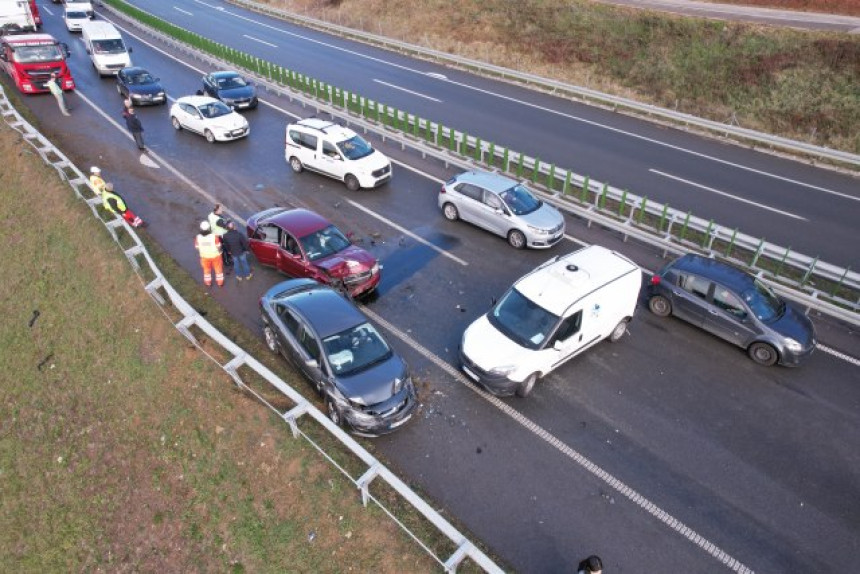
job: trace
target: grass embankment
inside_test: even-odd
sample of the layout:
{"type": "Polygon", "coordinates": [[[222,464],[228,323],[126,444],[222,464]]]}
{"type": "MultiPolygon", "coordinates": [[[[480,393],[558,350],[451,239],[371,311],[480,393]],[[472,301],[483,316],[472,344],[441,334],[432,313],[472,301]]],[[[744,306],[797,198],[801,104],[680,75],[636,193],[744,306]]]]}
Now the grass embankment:
{"type": "Polygon", "coordinates": [[[735,122],[742,126],[860,154],[860,35],[809,32],[765,27],[741,23],[698,20],[577,0],[427,0],[418,10],[413,0],[261,0],[281,8],[382,35],[682,111],[722,122],[735,122]]]}
{"type": "Polygon", "coordinates": [[[142,285],[102,225],[16,133],[0,122],[0,190],[0,224],[3,228],[4,257],[0,296],[0,363],[3,373],[0,394],[0,561],[6,571],[26,572],[113,571],[181,572],[266,572],[431,571],[435,565],[376,508],[364,509],[351,485],[302,440],[293,440],[286,427],[253,399],[236,391],[231,379],[175,330],[142,289],[142,285]]]}

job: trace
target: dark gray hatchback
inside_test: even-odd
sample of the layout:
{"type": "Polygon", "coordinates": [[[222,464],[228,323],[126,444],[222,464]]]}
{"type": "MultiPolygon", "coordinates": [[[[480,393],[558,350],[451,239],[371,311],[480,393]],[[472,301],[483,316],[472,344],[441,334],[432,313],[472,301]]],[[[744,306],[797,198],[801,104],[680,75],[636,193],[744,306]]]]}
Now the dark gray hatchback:
{"type": "Polygon", "coordinates": [[[415,388],[403,359],[393,351],[381,335],[351,301],[330,287],[309,279],[296,279],[280,283],[271,288],[261,297],[260,305],[266,343],[272,351],[280,353],[292,363],[308,378],[325,401],[328,417],[337,424],[346,424],[357,434],[373,436],[393,431],[410,419],[418,404],[415,388]]]}
{"type": "Polygon", "coordinates": [[[649,288],[649,308],[654,314],[664,317],[672,314],[745,349],[754,362],[768,366],[778,363],[787,366],[796,366],[814,351],[816,341],[813,325],[809,318],[776,295],[767,285],[745,272],[726,263],[689,253],[667,265],[652,277],[649,288]]]}

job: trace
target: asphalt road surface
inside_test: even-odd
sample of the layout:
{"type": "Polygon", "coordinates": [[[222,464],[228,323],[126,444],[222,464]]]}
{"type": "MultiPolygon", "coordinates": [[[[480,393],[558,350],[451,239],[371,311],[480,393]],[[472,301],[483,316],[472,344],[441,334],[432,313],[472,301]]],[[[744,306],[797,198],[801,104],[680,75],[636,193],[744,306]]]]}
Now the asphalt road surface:
{"type": "MultiPolygon", "coordinates": [[[[78,93],[69,96],[73,116],[64,119],[50,95],[24,99],[47,133],[82,169],[97,164],[150,226],[146,231],[192,275],[201,276],[192,238],[216,199],[241,218],[274,204],[307,207],[326,216],[381,259],[384,269],[378,296],[365,304],[368,313],[393,325],[387,337],[408,360],[419,384],[422,407],[415,421],[373,444],[396,470],[464,524],[511,567],[522,572],[569,572],[584,555],[600,553],[611,572],[832,571],[852,571],[860,560],[860,458],[856,447],[860,429],[860,346],[854,331],[814,317],[823,345],[801,369],[760,368],[738,350],[679,321],[658,319],[640,308],[627,336],[617,344],[602,343],[541,381],[529,399],[492,399],[468,383],[457,371],[456,351],[463,329],[483,312],[514,280],[550,256],[596,242],[621,251],[649,270],[663,264],[658,254],[570,218],[567,239],[549,252],[513,251],[503,240],[463,224],[445,221],[435,204],[438,188],[451,171],[374,140],[396,162],[393,182],[377,190],[350,193],[339,183],[309,173],[293,174],[283,159],[284,124],[309,113],[288,101],[263,94],[261,108],[247,113],[252,131],[248,139],[210,146],[202,137],[171,128],[166,107],[139,109],[150,154],[139,155],[120,117],[121,102],[111,79],[98,79],[77,37],[66,32],[54,6],[42,4],[46,31],[70,43],[78,93]]],[[[172,98],[196,92],[204,71],[198,62],[185,63],[123,27],[135,61],[163,79],[172,98]]],[[[260,269],[252,281],[209,291],[239,321],[259,333],[258,297],[282,276],[260,269]]],[[[814,171],[807,177],[840,180],[837,174],[814,171]]],[[[799,227],[793,232],[801,239],[814,232],[799,227]]]]}

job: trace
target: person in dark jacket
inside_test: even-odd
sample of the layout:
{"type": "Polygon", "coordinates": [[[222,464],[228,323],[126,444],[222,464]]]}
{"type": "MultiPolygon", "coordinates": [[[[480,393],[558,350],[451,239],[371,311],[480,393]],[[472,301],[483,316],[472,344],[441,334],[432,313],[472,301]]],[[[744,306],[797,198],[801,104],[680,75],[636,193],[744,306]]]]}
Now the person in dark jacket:
{"type": "Polygon", "coordinates": [[[227,231],[221,238],[224,248],[229,252],[232,257],[237,280],[242,281],[243,279],[250,280],[253,276],[248,261],[249,247],[248,238],[237,230],[233,221],[227,221],[227,231]]]}
{"type": "Polygon", "coordinates": [[[145,151],[145,149],[143,138],[143,133],[144,129],[140,121],[135,112],[133,107],[127,109],[127,114],[125,114],[125,120],[129,130],[133,136],[138,148],[145,151]]]}
{"type": "Polygon", "coordinates": [[[578,574],[601,574],[603,569],[602,561],[598,555],[591,555],[579,563],[578,568],[578,574]]]}

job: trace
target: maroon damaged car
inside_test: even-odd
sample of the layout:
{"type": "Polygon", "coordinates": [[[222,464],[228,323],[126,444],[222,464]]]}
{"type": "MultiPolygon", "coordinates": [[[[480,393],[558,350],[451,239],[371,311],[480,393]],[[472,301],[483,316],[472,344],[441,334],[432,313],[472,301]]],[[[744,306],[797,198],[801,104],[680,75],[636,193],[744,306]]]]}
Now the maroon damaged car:
{"type": "Polygon", "coordinates": [[[258,213],[250,217],[247,224],[247,232],[251,250],[260,264],[271,266],[292,277],[308,277],[325,284],[342,285],[351,297],[356,297],[370,293],[380,282],[380,267],[377,259],[365,250],[355,245],[335,226],[318,214],[305,209],[291,209],[276,207],[258,213]]]}

